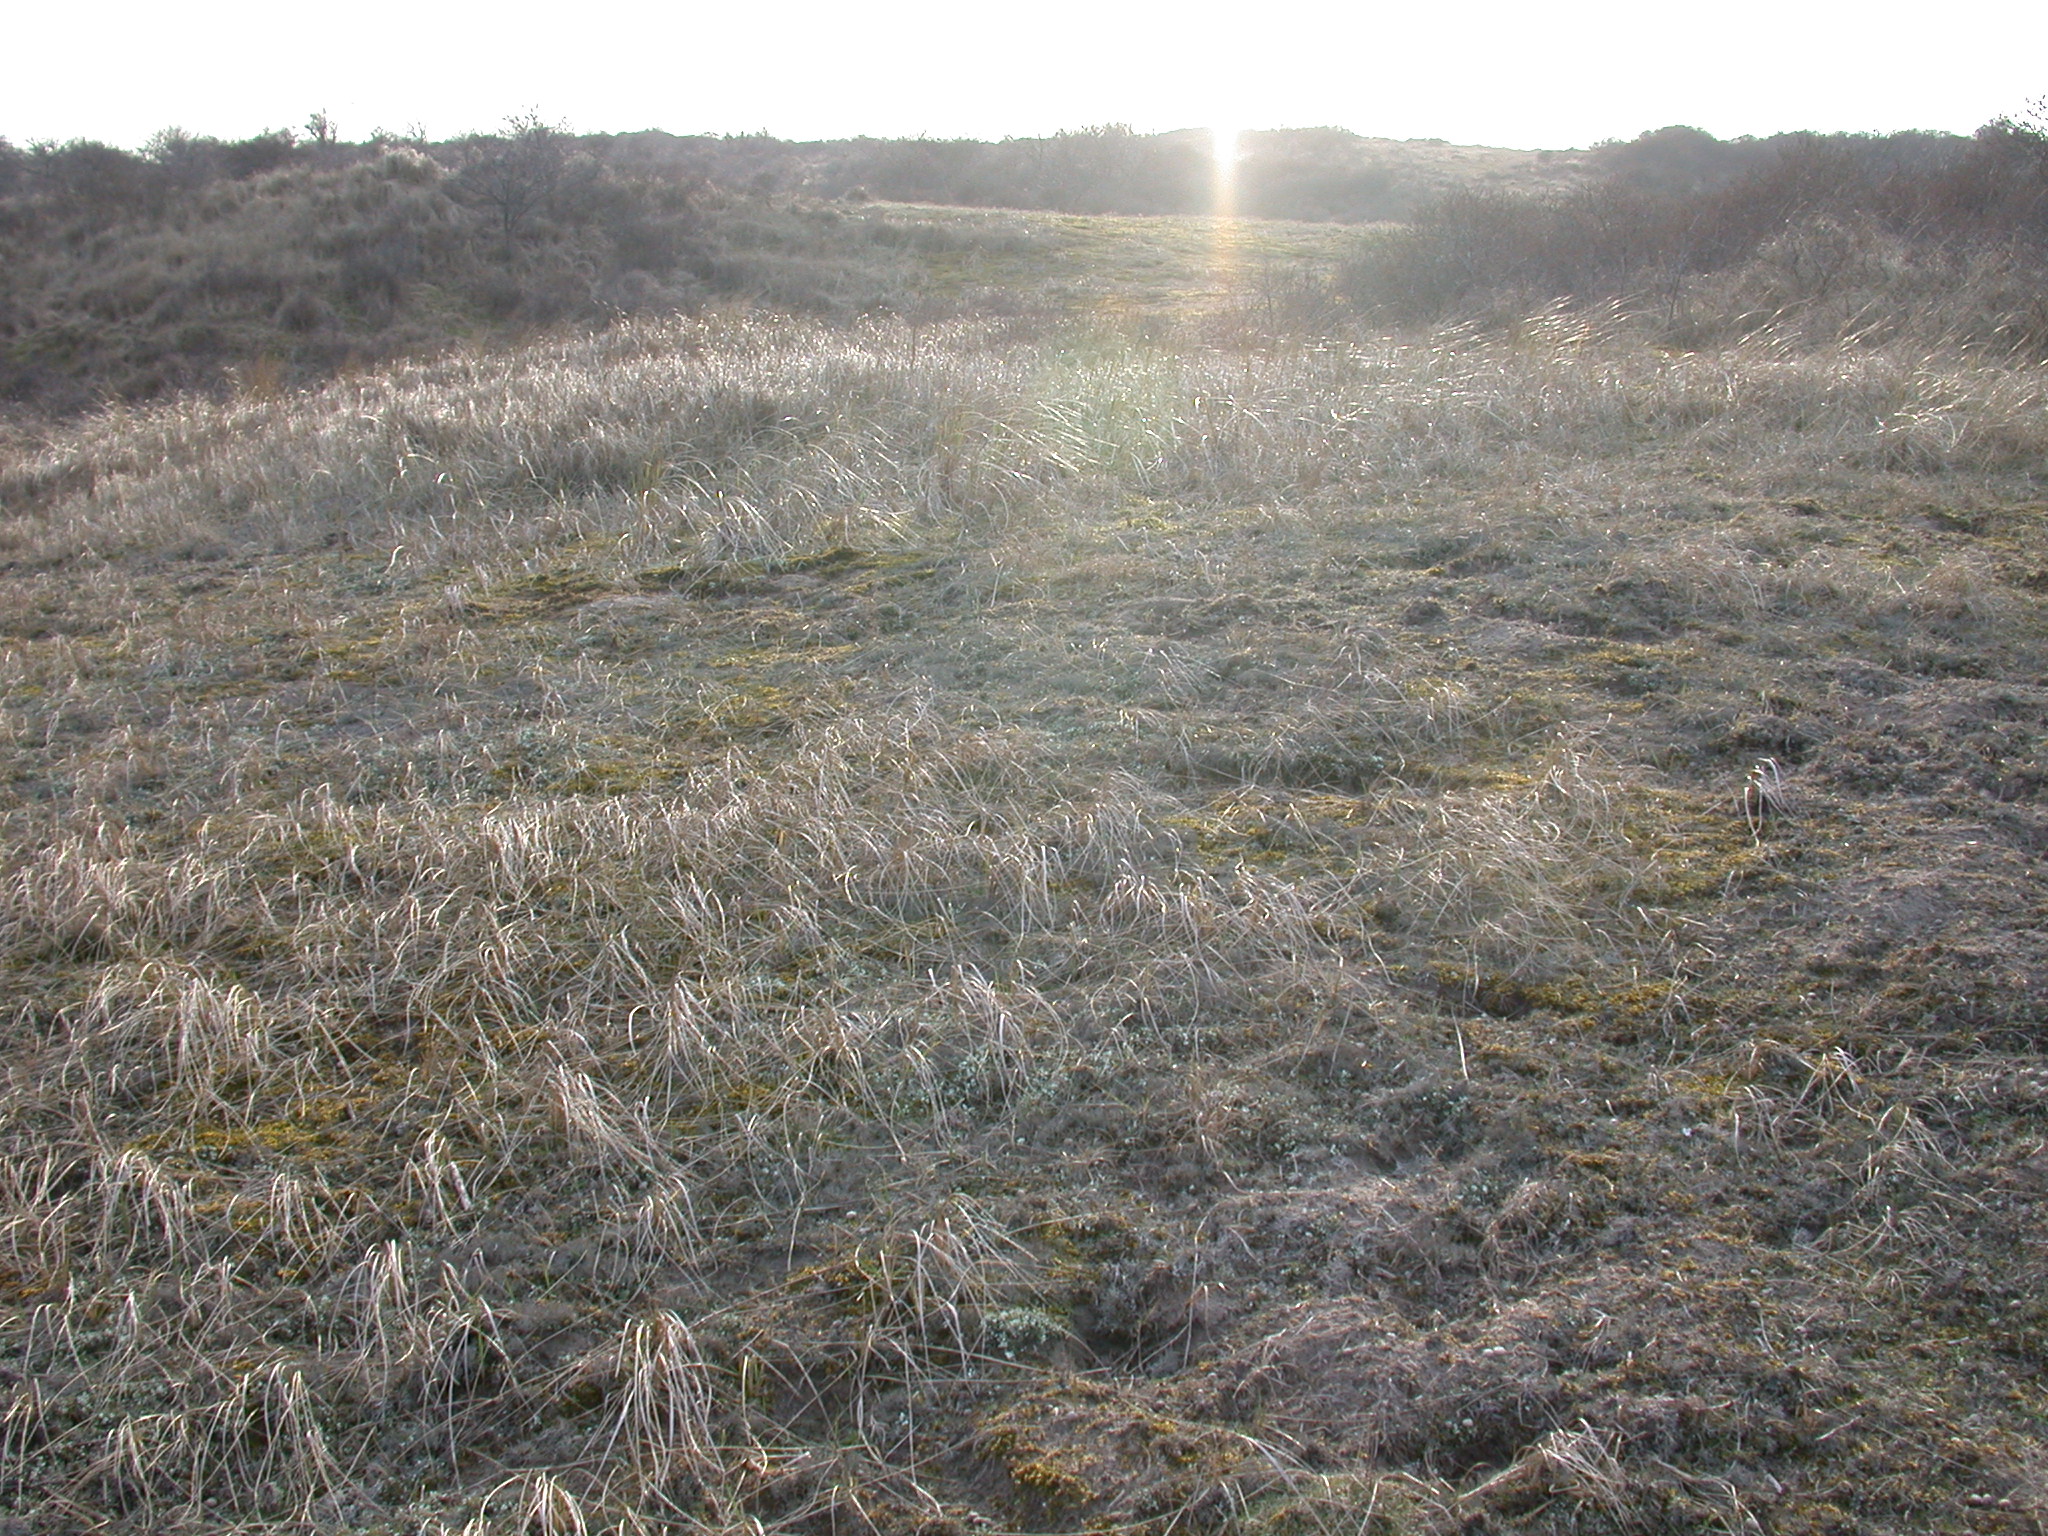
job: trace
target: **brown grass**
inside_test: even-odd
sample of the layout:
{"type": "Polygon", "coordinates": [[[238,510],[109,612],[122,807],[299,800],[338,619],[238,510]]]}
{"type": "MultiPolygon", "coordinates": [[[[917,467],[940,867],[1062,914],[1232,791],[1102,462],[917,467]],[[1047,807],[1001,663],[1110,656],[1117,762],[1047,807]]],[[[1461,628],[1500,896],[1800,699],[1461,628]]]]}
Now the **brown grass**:
{"type": "Polygon", "coordinates": [[[1219,344],[1111,327],[820,325],[726,315],[408,365],[305,392],[105,413],[8,447],[0,673],[0,959],[10,978],[0,1115],[0,1487],[30,1529],[853,1530],[1440,1530],[1476,1518],[1527,1529],[1950,1529],[2032,1497],[2038,1256],[2024,1222],[2034,1185],[2044,651],[2039,370],[1962,353],[1755,335],[1689,354],[1657,350],[1629,320],[1550,309],[1506,331],[1219,344]]]}

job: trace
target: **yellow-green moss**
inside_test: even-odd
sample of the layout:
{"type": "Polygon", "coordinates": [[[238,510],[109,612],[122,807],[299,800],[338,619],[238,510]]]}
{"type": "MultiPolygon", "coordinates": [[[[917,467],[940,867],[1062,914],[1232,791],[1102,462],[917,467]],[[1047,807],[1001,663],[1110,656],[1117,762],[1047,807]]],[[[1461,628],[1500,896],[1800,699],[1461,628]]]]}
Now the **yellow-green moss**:
{"type": "Polygon", "coordinates": [[[572,609],[619,590],[613,583],[589,571],[571,567],[521,576],[467,597],[463,611],[472,618],[505,622],[546,616],[572,609]]]}

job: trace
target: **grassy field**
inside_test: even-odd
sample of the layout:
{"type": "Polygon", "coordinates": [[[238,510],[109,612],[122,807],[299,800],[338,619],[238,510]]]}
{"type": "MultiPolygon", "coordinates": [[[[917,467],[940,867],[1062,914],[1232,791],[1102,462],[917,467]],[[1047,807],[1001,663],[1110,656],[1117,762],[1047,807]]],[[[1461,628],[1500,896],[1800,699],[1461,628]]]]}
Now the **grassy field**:
{"type": "Polygon", "coordinates": [[[1304,306],[1317,318],[1337,307],[1328,295],[1327,273],[1360,245],[1357,226],[1211,217],[1115,217],[1024,211],[872,204],[841,217],[850,231],[864,231],[869,242],[894,239],[915,259],[916,273],[909,284],[922,300],[904,307],[944,313],[996,311],[1084,320],[1142,322],[1139,329],[1160,340],[1173,326],[1205,322],[1211,342],[1236,331],[1269,336],[1281,321],[1299,322],[1304,306]]]}
{"type": "Polygon", "coordinates": [[[936,291],[1066,293],[1065,312],[844,325],[726,312],[360,371],[304,393],[261,387],[10,430],[0,446],[0,961],[7,973],[0,1146],[0,1525],[11,1531],[1181,1533],[2038,1531],[2048,1513],[2043,1002],[2048,992],[2048,389],[2039,365],[1764,327],[1680,351],[1615,309],[1389,339],[1296,325],[1317,286],[1284,264],[1335,233],[1255,228],[1219,263],[1211,224],[952,213],[919,253],[936,291]]]}

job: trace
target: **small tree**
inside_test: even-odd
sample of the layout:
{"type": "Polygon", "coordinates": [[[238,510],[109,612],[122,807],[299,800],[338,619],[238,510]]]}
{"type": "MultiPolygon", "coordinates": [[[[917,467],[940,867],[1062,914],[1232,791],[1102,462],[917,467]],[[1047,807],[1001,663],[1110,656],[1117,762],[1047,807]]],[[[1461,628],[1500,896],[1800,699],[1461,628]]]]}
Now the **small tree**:
{"type": "Polygon", "coordinates": [[[457,182],[464,195],[495,212],[504,241],[510,246],[531,216],[547,211],[563,182],[570,157],[566,133],[542,120],[536,112],[511,119],[504,133],[471,140],[469,159],[457,182]]]}
{"type": "Polygon", "coordinates": [[[180,126],[171,125],[159,130],[145,142],[143,156],[161,171],[164,184],[174,193],[188,192],[204,186],[220,174],[219,154],[220,146],[217,140],[194,135],[180,126]]]}

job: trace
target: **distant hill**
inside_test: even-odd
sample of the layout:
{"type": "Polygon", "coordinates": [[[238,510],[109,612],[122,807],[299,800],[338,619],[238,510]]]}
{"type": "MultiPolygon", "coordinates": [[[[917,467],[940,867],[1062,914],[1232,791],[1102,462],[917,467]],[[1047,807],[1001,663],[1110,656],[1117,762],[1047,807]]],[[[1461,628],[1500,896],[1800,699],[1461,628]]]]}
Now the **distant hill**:
{"type": "MultiPolygon", "coordinates": [[[[349,144],[279,132],[227,143],[166,130],[140,154],[89,142],[0,148],[0,403],[45,414],[194,387],[272,388],[443,346],[736,300],[827,317],[877,312],[953,313],[991,291],[961,275],[1033,234],[933,221],[890,205],[914,204],[1088,215],[1201,217],[1216,210],[1216,175],[1206,130],[1145,135],[1111,124],[1036,139],[783,141],[764,136],[576,135],[532,118],[454,141],[349,144]]],[[[2016,236],[2041,243],[2040,137],[1997,123],[1970,139],[1930,133],[1727,141],[1681,126],[1586,150],[1524,151],[1367,138],[1336,127],[1252,132],[1241,140],[1234,211],[1256,219],[1409,227],[1421,233],[1348,281],[1347,301],[1386,320],[1441,312],[1487,290],[1579,298],[1747,258],[1776,232],[1809,215],[1872,217],[1919,240],[2016,236]]]]}

